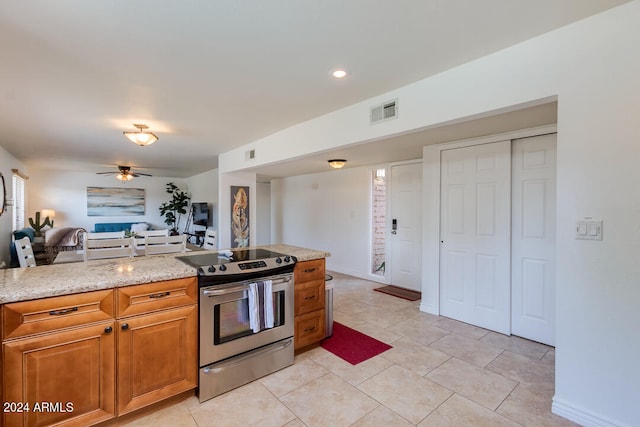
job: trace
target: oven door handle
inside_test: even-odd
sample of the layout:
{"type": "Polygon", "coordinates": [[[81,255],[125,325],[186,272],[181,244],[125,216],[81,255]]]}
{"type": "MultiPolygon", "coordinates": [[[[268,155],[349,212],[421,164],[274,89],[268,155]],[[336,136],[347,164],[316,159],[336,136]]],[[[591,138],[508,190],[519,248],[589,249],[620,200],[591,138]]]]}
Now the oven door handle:
{"type": "Polygon", "coordinates": [[[212,374],[219,373],[225,370],[233,367],[239,364],[248,359],[256,356],[281,350],[290,346],[293,342],[293,338],[290,338],[283,342],[277,342],[266,346],[260,349],[253,351],[247,353],[241,357],[237,357],[222,364],[214,367],[205,367],[202,371],[206,374],[212,374]]]}
{"type": "MultiPolygon", "coordinates": [[[[240,292],[250,289],[250,285],[244,285],[240,286],[232,287],[228,288],[208,289],[202,291],[204,296],[218,296],[227,294],[231,293],[240,292]]],[[[288,282],[292,279],[279,278],[281,279],[276,279],[272,280],[272,285],[275,285],[288,282]]]]}

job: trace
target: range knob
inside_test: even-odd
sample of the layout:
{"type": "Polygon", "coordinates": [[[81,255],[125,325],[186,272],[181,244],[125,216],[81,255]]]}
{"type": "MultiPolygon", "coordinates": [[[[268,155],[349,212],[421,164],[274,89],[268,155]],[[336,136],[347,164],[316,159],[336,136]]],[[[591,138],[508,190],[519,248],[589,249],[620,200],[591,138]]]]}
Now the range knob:
{"type": "Polygon", "coordinates": [[[214,266],[212,265],[208,267],[208,270],[210,273],[214,273],[216,270],[214,266]]]}
{"type": "Polygon", "coordinates": [[[276,261],[277,264],[281,264],[282,263],[282,259],[279,257],[277,257],[275,261],[276,261]]]}
{"type": "Polygon", "coordinates": [[[219,266],[219,270],[222,271],[226,271],[227,269],[227,267],[223,264],[219,266]]]}
{"type": "Polygon", "coordinates": [[[289,263],[291,259],[290,256],[286,255],[288,256],[285,256],[284,261],[287,263],[289,263]]]}

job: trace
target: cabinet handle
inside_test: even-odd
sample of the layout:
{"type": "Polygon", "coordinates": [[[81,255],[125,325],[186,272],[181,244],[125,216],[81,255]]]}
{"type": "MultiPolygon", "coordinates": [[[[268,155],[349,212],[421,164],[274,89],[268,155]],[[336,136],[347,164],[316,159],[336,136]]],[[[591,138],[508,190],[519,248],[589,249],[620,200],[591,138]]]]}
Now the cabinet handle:
{"type": "Polygon", "coordinates": [[[54,310],[49,312],[49,315],[55,316],[59,315],[63,315],[68,314],[74,312],[78,310],[78,307],[71,307],[73,308],[69,308],[60,310],[54,310]]]}
{"type": "Polygon", "coordinates": [[[110,326],[109,326],[105,328],[104,331],[104,332],[108,334],[112,332],[113,330],[114,329],[110,326]]]}
{"type": "Polygon", "coordinates": [[[316,296],[314,295],[312,296],[308,296],[303,299],[307,300],[311,300],[315,299],[316,296]]]}
{"type": "Polygon", "coordinates": [[[123,331],[129,329],[129,325],[126,323],[125,323],[121,325],[121,328],[123,331]]]}
{"type": "Polygon", "coordinates": [[[304,329],[304,332],[311,332],[315,330],[315,326],[312,327],[304,329]]]}
{"type": "Polygon", "coordinates": [[[316,270],[318,269],[316,268],[312,268],[310,269],[305,269],[304,272],[307,273],[311,273],[315,271],[316,270]]]}
{"type": "Polygon", "coordinates": [[[167,291],[167,292],[152,294],[149,295],[149,298],[161,298],[167,296],[169,296],[171,292],[167,291]]]}

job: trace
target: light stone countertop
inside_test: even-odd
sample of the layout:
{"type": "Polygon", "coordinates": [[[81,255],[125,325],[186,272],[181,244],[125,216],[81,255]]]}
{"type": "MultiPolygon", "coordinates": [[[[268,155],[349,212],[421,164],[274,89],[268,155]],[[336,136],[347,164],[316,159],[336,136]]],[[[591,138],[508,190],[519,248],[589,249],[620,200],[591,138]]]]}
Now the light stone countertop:
{"type": "MultiPolygon", "coordinates": [[[[0,269],[0,304],[63,295],[114,288],[132,285],[196,276],[196,269],[174,258],[178,256],[185,256],[203,254],[203,251],[194,251],[182,254],[156,255],[93,261],[48,265],[29,268],[0,269]]],[[[254,247],[294,256],[300,261],[304,261],[328,257],[331,253],[288,245],[278,244],[254,247]]]]}

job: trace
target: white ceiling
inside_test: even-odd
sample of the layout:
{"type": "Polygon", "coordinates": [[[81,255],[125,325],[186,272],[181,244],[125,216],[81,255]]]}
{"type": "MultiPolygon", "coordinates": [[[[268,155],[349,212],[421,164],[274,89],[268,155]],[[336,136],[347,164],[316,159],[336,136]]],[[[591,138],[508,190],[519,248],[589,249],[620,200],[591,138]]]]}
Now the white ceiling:
{"type": "MultiPolygon", "coordinates": [[[[206,2],[157,0],[32,0],[26,1],[0,0],[0,145],[31,168],[54,167],[65,169],[105,171],[117,165],[133,165],[160,176],[186,177],[217,167],[217,154],[251,142],[282,129],[410,83],[615,6],[629,0],[314,0],[210,0],[206,2]],[[123,130],[134,130],[133,123],[146,123],[159,137],[157,144],[138,148],[122,136],[123,130]],[[338,81],[329,76],[331,69],[345,66],[350,76],[338,81]]],[[[523,116],[496,116],[375,144],[375,149],[358,147],[313,158],[286,169],[288,175],[311,172],[331,154],[357,160],[349,164],[373,164],[391,160],[388,147],[395,143],[393,152],[413,156],[423,142],[431,143],[503,131],[515,123],[523,127],[555,121],[555,104],[535,107],[523,116]]],[[[277,176],[268,166],[256,172],[277,176]]]]}

